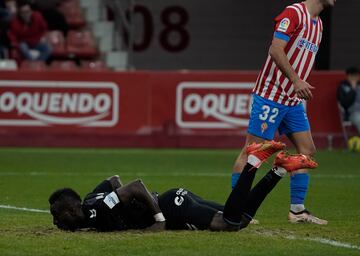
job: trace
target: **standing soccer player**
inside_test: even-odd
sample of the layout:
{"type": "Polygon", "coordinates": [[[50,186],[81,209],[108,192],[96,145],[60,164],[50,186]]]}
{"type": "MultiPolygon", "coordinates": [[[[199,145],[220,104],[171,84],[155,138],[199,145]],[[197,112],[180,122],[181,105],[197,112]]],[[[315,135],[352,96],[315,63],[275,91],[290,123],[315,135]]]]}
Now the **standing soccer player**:
{"type": "MultiPolygon", "coordinates": [[[[246,143],[260,142],[264,140],[272,140],[278,129],[280,135],[285,134],[292,142],[298,153],[313,157],[316,150],[312,137],[309,122],[302,102],[313,98],[312,91],[315,88],[306,82],[314,63],[316,54],[318,51],[322,36],[323,26],[319,15],[323,9],[334,5],[337,0],[306,0],[306,1],[288,6],[280,15],[275,18],[275,31],[266,62],[258,77],[253,93],[253,101],[246,143]]],[[[309,184],[309,176],[306,168],[296,172],[291,178],[290,188],[291,192],[291,203],[288,218],[291,223],[307,222],[322,225],[327,224],[327,221],[314,216],[305,208],[304,203],[309,184]]],[[[244,148],[236,161],[232,178],[232,188],[236,185],[247,158],[244,148]]]]}

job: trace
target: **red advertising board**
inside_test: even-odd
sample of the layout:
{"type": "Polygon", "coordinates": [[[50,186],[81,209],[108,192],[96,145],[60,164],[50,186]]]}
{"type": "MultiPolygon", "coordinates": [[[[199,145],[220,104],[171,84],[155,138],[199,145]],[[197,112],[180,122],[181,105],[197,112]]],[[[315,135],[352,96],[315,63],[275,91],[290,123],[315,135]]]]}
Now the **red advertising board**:
{"type": "MultiPolygon", "coordinates": [[[[256,79],[257,72],[93,72],[2,72],[0,83],[0,146],[84,146],[179,147],[240,147],[247,128],[251,103],[251,91],[256,79]]],[[[313,73],[310,82],[317,87],[314,93],[315,99],[307,104],[309,117],[315,138],[324,138],[329,135],[341,138],[341,132],[335,94],[337,84],[344,78],[341,72],[313,73]]]]}
{"type": "Polygon", "coordinates": [[[118,123],[119,113],[119,88],[115,83],[105,82],[82,82],[54,81],[15,81],[0,81],[0,105],[1,113],[0,126],[34,127],[32,126],[41,127],[75,126],[82,127],[113,127],[118,123]]]}

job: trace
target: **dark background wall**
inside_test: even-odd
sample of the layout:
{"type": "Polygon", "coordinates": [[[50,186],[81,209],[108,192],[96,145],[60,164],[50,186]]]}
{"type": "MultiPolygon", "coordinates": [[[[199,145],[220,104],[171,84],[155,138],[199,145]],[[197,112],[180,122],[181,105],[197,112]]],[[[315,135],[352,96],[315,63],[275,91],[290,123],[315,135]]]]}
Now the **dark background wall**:
{"type": "MultiPolygon", "coordinates": [[[[255,70],[260,69],[266,56],[273,30],[273,20],[286,6],[298,1],[286,1],[264,0],[250,1],[228,0],[169,0],[165,1],[159,0],[139,0],[134,18],[135,42],[137,46],[130,60],[137,69],[190,69],[255,70]]],[[[328,10],[322,15],[326,28],[321,50],[319,53],[317,69],[345,69],[348,65],[358,64],[360,60],[360,0],[339,0],[333,10],[328,10]]]]}
{"type": "Polygon", "coordinates": [[[332,22],[331,41],[331,50],[330,65],[332,69],[342,69],[350,65],[360,65],[360,0],[338,0],[336,4],[336,8],[333,8],[332,22]]]}

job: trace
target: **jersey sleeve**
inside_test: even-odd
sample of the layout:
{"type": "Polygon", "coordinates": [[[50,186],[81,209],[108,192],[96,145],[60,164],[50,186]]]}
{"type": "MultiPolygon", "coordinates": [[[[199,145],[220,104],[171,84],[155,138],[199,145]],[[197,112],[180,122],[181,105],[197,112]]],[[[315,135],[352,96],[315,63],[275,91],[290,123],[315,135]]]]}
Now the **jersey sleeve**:
{"type": "Polygon", "coordinates": [[[96,186],[92,193],[109,193],[113,191],[112,185],[111,185],[110,181],[106,180],[102,181],[101,183],[96,186]]]}
{"type": "Polygon", "coordinates": [[[288,42],[298,27],[300,23],[300,22],[297,11],[291,7],[287,7],[283,12],[274,19],[275,23],[275,28],[274,37],[285,41],[288,42]]]}

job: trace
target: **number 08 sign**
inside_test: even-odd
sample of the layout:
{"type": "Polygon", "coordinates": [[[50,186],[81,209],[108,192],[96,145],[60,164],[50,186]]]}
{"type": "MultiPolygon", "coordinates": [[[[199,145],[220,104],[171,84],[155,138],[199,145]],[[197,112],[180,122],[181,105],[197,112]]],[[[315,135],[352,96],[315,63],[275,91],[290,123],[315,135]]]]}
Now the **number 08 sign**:
{"type": "MultiPolygon", "coordinates": [[[[133,13],[136,26],[136,38],[133,44],[133,48],[135,52],[140,52],[144,51],[159,44],[163,51],[170,52],[180,52],[184,50],[189,46],[190,40],[190,34],[187,28],[189,21],[189,16],[188,12],[184,7],[177,5],[172,5],[166,2],[166,5],[154,2],[155,6],[151,5],[147,2],[142,3],[137,3],[134,7],[133,13]],[[161,6],[156,6],[157,4],[161,6]]],[[[128,39],[128,35],[126,32],[126,36],[128,39]]]]}

